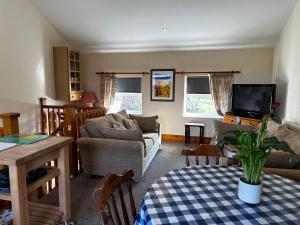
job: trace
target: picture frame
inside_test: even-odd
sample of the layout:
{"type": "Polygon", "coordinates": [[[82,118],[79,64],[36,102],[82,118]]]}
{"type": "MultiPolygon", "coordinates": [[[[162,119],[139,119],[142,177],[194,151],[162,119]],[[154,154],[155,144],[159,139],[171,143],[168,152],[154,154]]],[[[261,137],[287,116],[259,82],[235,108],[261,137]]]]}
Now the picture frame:
{"type": "Polygon", "coordinates": [[[150,75],[150,91],[151,101],[167,101],[171,102],[175,100],[175,77],[176,73],[175,69],[152,69],[150,75]]]}

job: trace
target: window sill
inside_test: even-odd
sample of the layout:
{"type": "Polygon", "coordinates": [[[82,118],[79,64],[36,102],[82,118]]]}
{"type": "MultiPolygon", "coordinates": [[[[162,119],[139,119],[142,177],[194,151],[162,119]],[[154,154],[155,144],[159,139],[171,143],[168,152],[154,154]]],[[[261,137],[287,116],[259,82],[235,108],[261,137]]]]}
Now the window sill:
{"type": "Polygon", "coordinates": [[[194,118],[199,118],[214,119],[223,119],[223,117],[221,116],[208,115],[194,114],[189,114],[185,113],[184,115],[183,113],[183,117],[189,118],[187,117],[194,118]]]}

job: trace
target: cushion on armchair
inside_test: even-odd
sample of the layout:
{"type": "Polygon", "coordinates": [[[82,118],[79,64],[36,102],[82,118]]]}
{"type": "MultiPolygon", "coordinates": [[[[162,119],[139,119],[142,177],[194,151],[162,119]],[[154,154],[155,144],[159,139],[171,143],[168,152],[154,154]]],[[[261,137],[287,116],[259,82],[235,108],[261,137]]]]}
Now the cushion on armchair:
{"type": "Polygon", "coordinates": [[[227,133],[228,131],[237,130],[245,131],[249,131],[253,128],[252,127],[251,125],[241,125],[237,124],[225,123],[221,121],[217,120],[213,120],[214,124],[215,133],[217,141],[219,141],[223,139],[225,137],[229,137],[233,135],[227,133]]]}
{"type": "Polygon", "coordinates": [[[293,130],[289,128],[284,125],[282,126],[280,126],[277,131],[276,136],[280,141],[285,141],[289,146],[296,154],[296,155],[300,156],[300,133],[293,130]]]}
{"type": "Polygon", "coordinates": [[[278,168],[288,169],[292,169],[296,167],[299,163],[299,159],[297,157],[293,156],[286,152],[278,151],[280,152],[272,152],[271,154],[267,159],[266,164],[265,162],[265,167],[278,168]]]}
{"type": "Polygon", "coordinates": [[[157,121],[158,117],[157,115],[155,116],[147,117],[132,115],[131,114],[129,115],[130,119],[133,119],[137,121],[139,126],[143,132],[158,132],[158,125],[157,121]]]}

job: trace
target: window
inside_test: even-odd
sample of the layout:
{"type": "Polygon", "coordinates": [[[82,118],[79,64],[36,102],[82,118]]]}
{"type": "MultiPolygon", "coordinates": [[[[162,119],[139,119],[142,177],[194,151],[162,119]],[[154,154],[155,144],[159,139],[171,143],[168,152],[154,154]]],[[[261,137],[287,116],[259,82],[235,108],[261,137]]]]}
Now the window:
{"type": "Polygon", "coordinates": [[[187,76],[186,79],[185,85],[184,108],[184,116],[201,117],[219,117],[216,111],[211,94],[210,95],[209,80],[209,76],[187,76]]]}
{"type": "Polygon", "coordinates": [[[116,92],[113,106],[112,107],[111,112],[116,112],[125,109],[128,113],[133,114],[142,114],[142,103],[141,82],[141,78],[135,78],[137,77],[133,78],[116,78],[116,92]]]}

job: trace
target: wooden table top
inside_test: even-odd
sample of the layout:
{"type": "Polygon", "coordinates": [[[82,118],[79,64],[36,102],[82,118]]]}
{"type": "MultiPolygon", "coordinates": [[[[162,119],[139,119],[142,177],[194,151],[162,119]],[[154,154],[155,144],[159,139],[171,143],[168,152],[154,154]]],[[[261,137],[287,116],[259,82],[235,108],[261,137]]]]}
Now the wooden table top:
{"type": "Polygon", "coordinates": [[[19,145],[17,146],[0,152],[0,164],[9,165],[20,165],[25,163],[35,158],[64,146],[67,144],[72,143],[73,139],[72,137],[65,137],[53,136],[35,143],[27,145],[19,145]]]}
{"type": "Polygon", "coordinates": [[[185,123],[185,126],[203,126],[204,128],[205,124],[201,123],[193,122],[189,122],[191,123],[185,123]]]}

